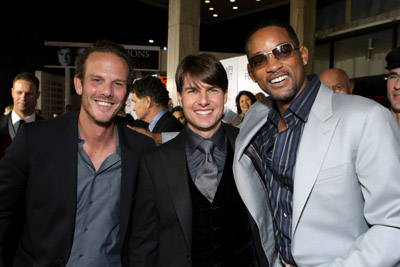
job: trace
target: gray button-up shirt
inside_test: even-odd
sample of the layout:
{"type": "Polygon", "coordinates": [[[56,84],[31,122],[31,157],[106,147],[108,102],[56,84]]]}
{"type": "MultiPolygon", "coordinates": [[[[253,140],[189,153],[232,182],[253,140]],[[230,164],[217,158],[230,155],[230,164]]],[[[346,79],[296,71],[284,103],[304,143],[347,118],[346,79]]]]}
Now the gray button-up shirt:
{"type": "Polygon", "coordinates": [[[120,251],[120,202],[121,180],[121,155],[117,131],[117,151],[106,158],[97,171],[95,169],[89,157],[83,148],[84,141],[79,137],[78,144],[78,163],[77,202],[75,229],[71,255],[66,266],[68,267],[77,266],[121,266],[120,251]]]}

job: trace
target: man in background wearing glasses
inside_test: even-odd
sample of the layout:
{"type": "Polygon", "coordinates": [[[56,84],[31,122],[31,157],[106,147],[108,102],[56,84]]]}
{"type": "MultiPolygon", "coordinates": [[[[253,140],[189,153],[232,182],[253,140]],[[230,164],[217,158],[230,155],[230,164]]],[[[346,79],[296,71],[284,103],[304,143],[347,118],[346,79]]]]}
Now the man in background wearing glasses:
{"type": "Polygon", "coordinates": [[[320,81],[317,75],[306,76],[305,68],[308,58],[308,48],[300,44],[291,25],[281,21],[269,21],[256,26],[249,34],[245,41],[249,75],[269,97],[255,103],[248,112],[237,137],[233,167],[236,184],[241,197],[258,226],[263,248],[270,266],[397,266],[400,261],[400,178],[400,132],[390,112],[376,102],[359,96],[336,94],[320,81]]]}
{"type": "Polygon", "coordinates": [[[400,46],[391,51],[386,57],[387,64],[386,68],[389,72],[387,82],[387,96],[390,103],[390,110],[396,121],[400,129],[400,46]]]}

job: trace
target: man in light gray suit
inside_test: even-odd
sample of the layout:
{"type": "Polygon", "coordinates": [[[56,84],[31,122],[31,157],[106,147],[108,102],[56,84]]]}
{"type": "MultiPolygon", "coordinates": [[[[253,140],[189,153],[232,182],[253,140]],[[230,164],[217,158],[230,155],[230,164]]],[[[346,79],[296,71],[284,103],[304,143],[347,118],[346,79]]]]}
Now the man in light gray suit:
{"type": "Polygon", "coordinates": [[[306,76],[304,67],[308,59],[308,50],[304,45],[300,45],[295,32],[287,23],[279,21],[269,21],[256,26],[249,34],[246,40],[246,53],[249,61],[248,70],[251,77],[269,97],[255,103],[248,112],[237,137],[233,167],[235,180],[239,192],[251,215],[257,223],[263,248],[270,266],[339,266],[344,267],[365,266],[400,266],[400,132],[390,112],[374,101],[358,96],[335,93],[323,84],[316,75],[306,76]]]}

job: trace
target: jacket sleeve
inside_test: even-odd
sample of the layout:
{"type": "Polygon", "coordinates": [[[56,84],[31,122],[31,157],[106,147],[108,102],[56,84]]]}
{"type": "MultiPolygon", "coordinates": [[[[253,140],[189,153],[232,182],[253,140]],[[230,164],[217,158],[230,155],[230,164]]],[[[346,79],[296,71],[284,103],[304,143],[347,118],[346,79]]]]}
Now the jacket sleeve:
{"type": "Polygon", "coordinates": [[[155,261],[158,248],[158,234],[159,220],[157,211],[155,191],[153,181],[148,168],[149,168],[146,156],[144,155],[140,163],[139,170],[137,191],[134,205],[132,221],[132,231],[129,249],[129,266],[138,267],[153,266],[155,261]]]}
{"type": "Polygon", "coordinates": [[[369,113],[365,121],[359,141],[359,146],[356,155],[355,167],[364,200],[364,216],[366,221],[370,227],[364,234],[360,235],[348,253],[346,258],[337,258],[327,266],[339,266],[343,267],[350,266],[399,266],[400,262],[400,132],[391,114],[385,109],[378,107],[374,107],[369,113]]]}
{"type": "MultiPolygon", "coordinates": [[[[25,189],[28,176],[28,155],[25,126],[19,130],[18,134],[14,139],[11,145],[7,150],[5,156],[0,161],[0,245],[1,255],[2,255],[5,238],[5,234],[13,218],[24,204],[25,189]]],[[[2,263],[2,259],[0,259],[0,267],[2,263]]]]}

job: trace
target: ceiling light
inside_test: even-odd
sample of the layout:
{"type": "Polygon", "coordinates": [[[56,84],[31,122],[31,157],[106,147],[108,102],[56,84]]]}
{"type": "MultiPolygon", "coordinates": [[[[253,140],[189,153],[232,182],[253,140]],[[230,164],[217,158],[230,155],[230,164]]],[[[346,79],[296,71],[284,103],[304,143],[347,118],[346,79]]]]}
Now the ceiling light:
{"type": "Polygon", "coordinates": [[[237,10],[239,8],[237,6],[233,6],[232,9],[237,10]]]}
{"type": "Polygon", "coordinates": [[[206,0],[204,1],[206,4],[210,3],[210,0],[206,0]]]}
{"type": "Polygon", "coordinates": [[[149,42],[150,43],[154,43],[154,40],[150,39],[149,42]]]}
{"type": "Polygon", "coordinates": [[[218,14],[214,13],[213,16],[214,17],[218,17],[218,14]]]}
{"type": "Polygon", "coordinates": [[[214,10],[214,8],[213,7],[209,7],[209,10],[214,10]]]}
{"type": "Polygon", "coordinates": [[[237,0],[230,0],[230,2],[235,2],[237,0]]]}
{"type": "Polygon", "coordinates": [[[262,0],[256,0],[256,2],[260,2],[262,0]]]}

